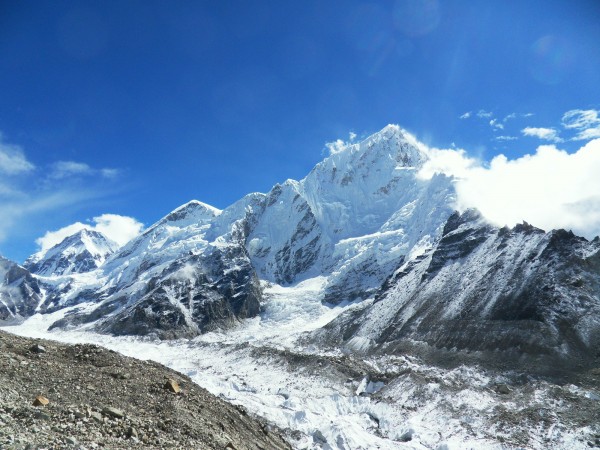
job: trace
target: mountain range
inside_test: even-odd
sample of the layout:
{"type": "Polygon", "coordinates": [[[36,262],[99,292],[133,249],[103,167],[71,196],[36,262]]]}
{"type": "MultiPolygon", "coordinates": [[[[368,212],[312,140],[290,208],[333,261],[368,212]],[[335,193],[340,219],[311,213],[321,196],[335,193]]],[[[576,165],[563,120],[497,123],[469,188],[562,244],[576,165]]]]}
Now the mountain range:
{"type": "Polygon", "coordinates": [[[97,231],[81,230],[52,248],[29,257],[22,266],[0,257],[0,318],[5,324],[19,322],[32,315],[64,312],[49,328],[90,330],[115,335],[148,335],[166,339],[196,336],[207,331],[232,329],[245,320],[261,315],[265,283],[289,287],[318,276],[324,279],[318,296],[325,306],[356,305],[306,337],[311,342],[357,354],[417,352],[441,363],[451,354],[488,364],[522,364],[544,370],[579,370],[598,363],[600,342],[600,238],[589,241],[564,230],[543,231],[525,223],[512,228],[492,226],[476,210],[456,211],[455,179],[440,172],[427,180],[419,175],[430,154],[400,127],[391,124],[376,134],[331,153],[301,181],[287,180],[265,193],[251,193],[222,211],[194,199],[171,212],[121,248],[97,231]]]}

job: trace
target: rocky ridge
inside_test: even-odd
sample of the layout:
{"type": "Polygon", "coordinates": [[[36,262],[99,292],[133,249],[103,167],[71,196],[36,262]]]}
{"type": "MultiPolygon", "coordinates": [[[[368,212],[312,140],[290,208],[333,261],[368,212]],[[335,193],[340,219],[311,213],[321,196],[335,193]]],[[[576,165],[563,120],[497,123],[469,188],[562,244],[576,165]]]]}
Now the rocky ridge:
{"type": "Polygon", "coordinates": [[[545,232],[528,224],[499,228],[490,225],[473,209],[462,214],[456,213],[448,219],[438,245],[419,257],[400,266],[381,288],[373,303],[358,312],[342,315],[315,334],[317,340],[325,340],[361,353],[378,352],[396,354],[419,349],[420,354],[430,354],[435,362],[454,358],[456,365],[462,361],[483,362],[502,368],[521,367],[557,374],[584,371],[600,365],[600,355],[597,351],[600,341],[600,238],[589,241],[564,230],[545,232]]]}

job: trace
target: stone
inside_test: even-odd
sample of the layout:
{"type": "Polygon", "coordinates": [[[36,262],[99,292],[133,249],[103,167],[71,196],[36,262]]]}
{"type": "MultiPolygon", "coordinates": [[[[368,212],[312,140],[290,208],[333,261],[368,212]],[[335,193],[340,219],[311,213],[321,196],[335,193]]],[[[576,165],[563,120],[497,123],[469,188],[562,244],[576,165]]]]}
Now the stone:
{"type": "Polygon", "coordinates": [[[39,395],[34,399],[33,404],[33,406],[45,406],[49,404],[49,400],[45,397],[41,395],[39,395]]]}
{"type": "Polygon", "coordinates": [[[176,394],[180,393],[181,389],[177,381],[173,379],[170,379],[165,383],[164,388],[165,389],[176,394]]]}
{"type": "Polygon", "coordinates": [[[49,415],[41,411],[39,411],[35,413],[34,418],[40,420],[48,421],[52,418],[49,415]]]}
{"type": "Polygon", "coordinates": [[[129,438],[133,438],[137,439],[138,438],[138,434],[136,429],[133,427],[129,427],[129,428],[127,431],[127,437],[129,438]]]}
{"type": "Polygon", "coordinates": [[[125,414],[120,410],[116,408],[112,407],[107,407],[103,408],[102,412],[105,416],[109,416],[115,418],[120,419],[125,417],[125,414]]]}
{"type": "Polygon", "coordinates": [[[38,344],[35,344],[28,348],[30,352],[39,354],[46,353],[46,349],[42,346],[38,344]]]}
{"type": "Polygon", "coordinates": [[[496,391],[501,394],[510,394],[511,392],[511,391],[510,387],[506,384],[500,384],[496,386],[496,391]]]}
{"type": "Polygon", "coordinates": [[[66,443],[67,443],[71,445],[77,445],[78,443],[77,439],[76,439],[73,437],[68,437],[65,439],[66,443]]]}
{"type": "Polygon", "coordinates": [[[131,376],[129,373],[125,373],[115,372],[110,374],[112,375],[111,376],[116,379],[122,380],[126,380],[131,378],[131,376]]]}

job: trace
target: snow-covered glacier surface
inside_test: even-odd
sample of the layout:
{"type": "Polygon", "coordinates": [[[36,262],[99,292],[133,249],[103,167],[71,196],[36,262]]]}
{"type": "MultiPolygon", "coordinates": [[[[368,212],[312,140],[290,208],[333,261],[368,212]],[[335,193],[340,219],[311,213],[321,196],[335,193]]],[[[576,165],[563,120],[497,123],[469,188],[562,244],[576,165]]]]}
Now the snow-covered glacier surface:
{"type": "Polygon", "coordinates": [[[214,394],[266,418],[285,430],[290,443],[297,449],[492,449],[519,448],[513,444],[520,441],[523,448],[588,448],[582,437],[591,433],[590,426],[577,426],[559,421],[560,412],[574,407],[570,402],[593,402],[598,394],[570,385],[560,387],[536,380],[511,389],[510,394],[500,393],[497,388],[506,382],[505,375],[463,366],[450,370],[429,366],[410,356],[390,356],[355,358],[337,351],[325,351],[311,344],[303,344],[305,333],[321,327],[342,313],[366,307],[370,301],[324,307],[321,299],[325,277],[316,277],[287,287],[265,282],[265,302],[260,316],[244,321],[241,326],[226,332],[210,332],[190,340],[162,341],[136,337],[116,337],[84,331],[47,330],[49,324],[58,319],[69,310],[34,315],[23,323],[5,330],[24,336],[53,339],[69,343],[95,343],[133,357],[158,361],[191,377],[194,381],[214,394]],[[548,419],[540,422],[533,417],[546,414],[548,419]]]}

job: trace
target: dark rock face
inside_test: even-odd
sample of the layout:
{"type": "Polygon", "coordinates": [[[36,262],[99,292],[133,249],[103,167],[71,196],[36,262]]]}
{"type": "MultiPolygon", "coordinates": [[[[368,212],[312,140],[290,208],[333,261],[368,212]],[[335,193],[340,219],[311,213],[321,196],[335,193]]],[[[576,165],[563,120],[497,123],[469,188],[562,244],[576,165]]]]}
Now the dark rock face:
{"type": "Polygon", "coordinates": [[[16,320],[20,317],[27,317],[33,314],[35,310],[42,300],[41,284],[24,268],[0,256],[0,275],[1,279],[0,288],[0,321],[7,321],[16,320]]]}
{"type": "Polygon", "coordinates": [[[158,276],[150,282],[146,294],[132,306],[126,307],[114,316],[102,321],[98,326],[98,330],[117,335],[131,334],[138,335],[156,334],[162,338],[192,337],[200,333],[219,328],[227,328],[232,326],[239,320],[256,316],[259,312],[261,295],[260,284],[247,258],[236,257],[229,253],[215,252],[209,259],[203,261],[195,256],[186,261],[179,261],[165,270],[166,274],[161,280],[158,276]],[[189,278],[185,280],[178,279],[177,274],[184,265],[188,267],[186,274],[189,278]],[[233,262],[240,263],[231,269],[225,269],[224,265],[233,262]]]}
{"type": "Polygon", "coordinates": [[[325,304],[337,305],[345,301],[351,300],[366,299],[376,294],[385,280],[386,275],[392,273],[397,266],[402,263],[404,258],[395,259],[384,264],[378,263],[376,255],[371,255],[361,262],[354,265],[331,277],[331,281],[327,284],[324,290],[323,300],[325,304]]]}
{"type": "Polygon", "coordinates": [[[497,229],[483,222],[473,210],[460,215],[456,213],[448,221],[438,245],[421,259],[407,264],[385,283],[374,304],[357,315],[341,317],[329,326],[328,336],[340,338],[352,347],[358,342],[370,342],[370,348],[385,352],[395,352],[420,342],[432,349],[455,352],[476,353],[481,360],[529,364],[549,369],[598,364],[600,337],[600,242],[596,240],[590,242],[563,230],[545,232],[525,224],[509,229],[497,229]]]}
{"type": "Polygon", "coordinates": [[[153,335],[165,339],[190,337],[218,328],[229,328],[242,319],[256,316],[259,312],[262,295],[259,281],[251,264],[244,246],[243,227],[237,225],[222,245],[209,248],[199,254],[190,253],[165,264],[154,260],[147,254],[136,267],[133,279],[101,294],[98,307],[90,312],[76,312],[55,323],[51,327],[68,328],[95,321],[94,328],[99,331],[116,335],[153,335]],[[136,290],[139,277],[148,279],[141,290],[136,290]]]}

